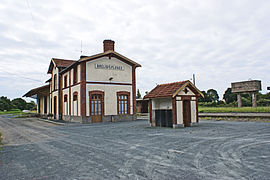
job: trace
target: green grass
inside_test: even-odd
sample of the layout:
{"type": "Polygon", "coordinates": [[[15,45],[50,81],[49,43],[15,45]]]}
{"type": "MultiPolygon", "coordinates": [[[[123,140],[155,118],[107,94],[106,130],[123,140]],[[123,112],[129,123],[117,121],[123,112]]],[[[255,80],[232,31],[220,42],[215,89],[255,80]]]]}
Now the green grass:
{"type": "Polygon", "coordinates": [[[16,115],[16,117],[21,118],[26,117],[30,117],[28,116],[34,113],[36,113],[36,111],[24,112],[20,111],[22,110],[16,109],[12,109],[9,111],[0,111],[0,115],[11,114],[12,115],[16,115]]]}
{"type": "Polygon", "coordinates": [[[21,110],[17,109],[12,109],[8,111],[0,111],[0,115],[5,114],[22,114],[23,112],[21,110]]]}
{"type": "Polygon", "coordinates": [[[250,107],[240,107],[242,108],[234,107],[205,107],[199,106],[198,109],[200,113],[223,113],[240,112],[270,112],[270,107],[258,107],[254,108],[250,107]]]}

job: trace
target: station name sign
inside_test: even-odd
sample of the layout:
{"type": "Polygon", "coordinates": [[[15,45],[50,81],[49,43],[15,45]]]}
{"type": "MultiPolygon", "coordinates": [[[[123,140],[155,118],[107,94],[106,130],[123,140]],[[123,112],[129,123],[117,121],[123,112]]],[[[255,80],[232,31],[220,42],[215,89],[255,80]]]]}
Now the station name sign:
{"type": "Polygon", "coordinates": [[[98,69],[114,70],[124,71],[122,70],[124,70],[123,66],[110,65],[100,64],[95,64],[95,68],[98,69]]]}

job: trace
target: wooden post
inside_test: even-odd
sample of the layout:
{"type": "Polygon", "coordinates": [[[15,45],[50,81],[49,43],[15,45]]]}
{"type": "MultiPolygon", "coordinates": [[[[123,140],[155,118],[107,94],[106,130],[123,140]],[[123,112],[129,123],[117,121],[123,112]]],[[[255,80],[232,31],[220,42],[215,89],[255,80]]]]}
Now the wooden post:
{"type": "Polygon", "coordinates": [[[241,94],[239,92],[237,95],[238,106],[239,108],[242,107],[241,94]]]}

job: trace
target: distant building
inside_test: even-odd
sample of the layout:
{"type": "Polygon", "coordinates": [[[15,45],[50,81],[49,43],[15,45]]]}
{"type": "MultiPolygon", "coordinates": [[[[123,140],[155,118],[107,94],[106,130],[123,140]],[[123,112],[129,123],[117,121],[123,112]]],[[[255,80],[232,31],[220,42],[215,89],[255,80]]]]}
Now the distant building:
{"type": "Polygon", "coordinates": [[[188,126],[192,126],[198,124],[198,98],[204,95],[189,81],[183,81],[177,82],[157,85],[154,89],[149,92],[144,98],[145,100],[149,100],[149,121],[151,126],[172,127],[174,128],[188,126]]]}
{"type": "Polygon", "coordinates": [[[104,40],[103,42],[104,52],[102,53],[90,56],[81,56],[79,60],[71,60],[52,58],[48,70],[48,74],[51,74],[51,78],[47,81],[48,85],[33,89],[23,96],[37,98],[37,105],[38,113],[43,114],[53,114],[55,119],[62,119],[68,121],[85,123],[96,122],[106,122],[126,120],[132,120],[136,119],[136,78],[135,71],[137,67],[141,67],[141,65],[122,55],[114,51],[114,41],[110,40],[104,40]]]}
{"type": "Polygon", "coordinates": [[[137,113],[148,113],[148,100],[145,100],[141,98],[142,99],[136,99],[137,113]]]}

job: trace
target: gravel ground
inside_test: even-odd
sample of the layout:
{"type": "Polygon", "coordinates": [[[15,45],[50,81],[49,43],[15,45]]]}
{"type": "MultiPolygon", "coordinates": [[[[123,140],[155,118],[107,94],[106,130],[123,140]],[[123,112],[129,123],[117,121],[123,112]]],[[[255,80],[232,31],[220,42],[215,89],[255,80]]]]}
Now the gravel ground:
{"type": "Polygon", "coordinates": [[[84,125],[76,124],[65,126],[58,126],[32,119],[17,119],[0,117],[0,130],[4,135],[6,145],[0,153],[0,179],[73,179],[189,179],[270,179],[270,123],[246,122],[206,121],[201,121],[198,127],[194,127],[178,129],[162,128],[150,128],[146,120],[142,120],[133,122],[107,123],[84,125]]]}

